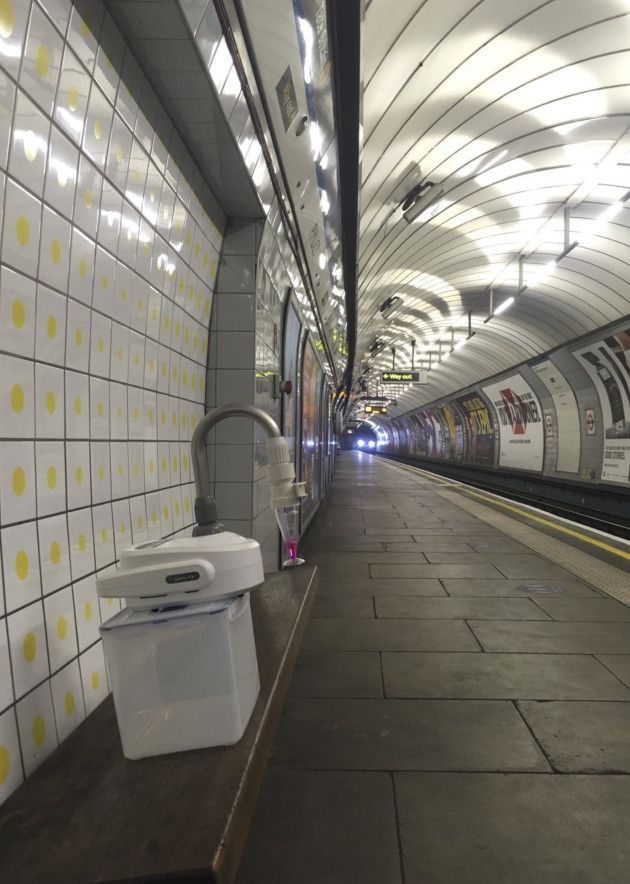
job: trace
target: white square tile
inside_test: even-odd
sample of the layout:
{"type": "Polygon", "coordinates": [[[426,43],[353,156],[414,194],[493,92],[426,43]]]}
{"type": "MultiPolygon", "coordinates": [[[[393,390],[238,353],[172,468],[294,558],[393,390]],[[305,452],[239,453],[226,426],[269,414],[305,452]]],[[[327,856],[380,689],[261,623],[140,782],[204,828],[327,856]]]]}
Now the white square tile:
{"type": "Polygon", "coordinates": [[[146,491],[157,491],[158,487],[158,448],[157,443],[153,442],[143,442],[144,450],[144,460],[145,472],[144,479],[146,491]]]}
{"type": "Polygon", "coordinates": [[[92,512],[94,532],[96,565],[98,570],[107,566],[115,563],[114,533],[111,504],[107,504],[102,506],[94,507],[92,512]]]}
{"type": "Polygon", "coordinates": [[[116,186],[120,191],[124,192],[126,184],[132,145],[132,134],[119,117],[115,115],[113,121],[111,136],[106,165],[106,175],[116,186]]]}
{"type": "Polygon", "coordinates": [[[104,94],[97,85],[93,83],[88,101],[87,116],[83,139],[83,151],[100,170],[104,168],[113,116],[113,109],[107,100],[104,94]]]}
{"type": "MultiPolygon", "coordinates": [[[[68,291],[71,297],[89,306],[91,305],[94,279],[95,243],[77,229],[73,228],[72,236],[68,291]]],[[[89,340],[89,335],[85,342],[87,344],[89,340]]]]}
{"type": "Polygon", "coordinates": [[[66,352],[65,363],[67,367],[78,371],[87,372],[89,363],[90,345],[90,327],[91,313],[88,308],[69,299],[67,305],[67,317],[66,352]]]}
{"type": "Polygon", "coordinates": [[[98,226],[99,212],[103,182],[103,177],[99,170],[83,156],[80,157],[74,209],[74,222],[90,237],[95,238],[98,226]]]}
{"type": "Polygon", "coordinates": [[[58,744],[49,681],[40,686],[16,705],[16,709],[24,769],[27,777],[54,751],[58,744]]]}
{"type": "MultiPolygon", "coordinates": [[[[118,244],[117,253],[118,258],[126,264],[130,269],[135,269],[138,240],[140,225],[140,215],[129,201],[123,200],[122,205],[122,211],[118,244]]],[[[128,191],[125,195],[129,196],[128,191]]]]}
{"type": "Polygon", "coordinates": [[[44,195],[45,201],[65,217],[72,220],[76,195],[76,188],[78,172],[78,151],[69,139],[55,127],[51,127],[50,138],[44,195]]]}
{"type": "Polygon", "coordinates": [[[93,441],[90,443],[91,459],[92,501],[95,505],[110,500],[112,496],[111,489],[110,458],[109,443],[104,442],[93,441]]]}
{"type": "Polygon", "coordinates": [[[84,0],[81,4],[74,7],[70,20],[68,31],[67,40],[91,74],[94,67],[98,45],[98,41],[104,17],[104,6],[96,0],[84,0]]]}
{"type": "MultiPolygon", "coordinates": [[[[112,325],[111,352],[111,378],[116,381],[126,384],[128,381],[129,367],[129,351],[130,329],[115,322],[112,325]]],[[[138,366],[141,364],[138,359],[138,366]]]]}
{"type": "Polygon", "coordinates": [[[158,395],[151,390],[145,390],[143,398],[144,400],[144,438],[148,441],[158,439],[158,419],[161,419],[158,415],[158,395]]]}
{"type": "Polygon", "coordinates": [[[67,300],[66,296],[53,291],[40,283],[37,288],[36,352],[38,360],[57,365],[63,366],[65,362],[67,300]]]}
{"type": "Polygon", "coordinates": [[[34,447],[34,443],[16,442],[0,442],[0,508],[4,525],[35,518],[36,514],[36,495],[34,447]]]}
{"type": "Polygon", "coordinates": [[[38,441],[35,445],[36,466],[37,510],[40,517],[62,512],[66,510],[65,475],[65,450],[63,441],[38,441]]]}
{"type": "Polygon", "coordinates": [[[68,508],[73,509],[89,506],[91,502],[90,473],[90,443],[86,441],[77,442],[69,441],[65,443],[66,452],[67,472],[66,476],[68,508]]]}
{"type": "Polygon", "coordinates": [[[36,394],[35,400],[36,406],[36,434],[38,438],[64,439],[65,398],[64,391],[64,373],[62,369],[54,368],[35,362],[36,382],[35,386],[36,394]]]}
{"type": "Polygon", "coordinates": [[[90,355],[90,373],[105,378],[109,378],[110,370],[111,335],[111,321],[104,316],[93,312],[91,318],[92,327],[91,332],[90,355]]]}
{"type": "Polygon", "coordinates": [[[151,271],[152,257],[154,253],[154,242],[155,234],[153,229],[145,219],[141,217],[135,267],[137,272],[147,280],[151,280],[151,271]]]}
{"type": "Polygon", "coordinates": [[[116,281],[114,298],[112,308],[112,318],[126,326],[129,326],[131,322],[131,317],[133,293],[133,274],[131,270],[120,261],[117,261],[116,270],[116,281]]]}
{"type": "Polygon", "coordinates": [[[48,596],[44,600],[47,639],[51,671],[56,672],[64,666],[78,654],[75,613],[72,586],[68,586],[48,596]]]}
{"type": "Polygon", "coordinates": [[[129,344],[128,382],[139,387],[143,386],[144,376],[145,344],[145,337],[134,331],[130,331],[129,344]]]}
{"type": "Polygon", "coordinates": [[[164,488],[168,487],[172,484],[171,480],[170,463],[170,457],[169,442],[158,442],[158,457],[159,477],[158,482],[159,488],[164,488]]]}
{"type": "Polygon", "coordinates": [[[131,529],[131,519],[130,504],[128,499],[114,501],[112,505],[112,513],[114,528],[114,540],[116,559],[120,558],[121,551],[132,546],[131,529]]]}
{"type": "Polygon", "coordinates": [[[180,487],[174,487],[170,490],[171,496],[171,507],[173,523],[173,528],[174,532],[180,531],[183,527],[184,524],[181,491],[180,487]]]}
{"type": "Polygon", "coordinates": [[[95,565],[91,508],[68,512],[68,523],[72,579],[76,581],[95,570],[95,565]]]}
{"type": "Polygon", "coordinates": [[[13,357],[0,355],[0,434],[5,438],[34,438],[34,370],[33,363],[27,360],[13,357]]]}
{"type": "Polygon", "coordinates": [[[130,501],[132,536],[134,545],[142,543],[148,540],[147,515],[146,512],[145,495],[136,497],[132,497],[130,501]]]}
{"type": "Polygon", "coordinates": [[[79,661],[81,673],[86,713],[89,715],[107,696],[109,692],[102,643],[99,642],[80,656],[79,661]]]}
{"type": "Polygon", "coordinates": [[[53,114],[54,120],[77,145],[81,144],[87,108],[90,80],[73,52],[66,45],[53,114]]]}
{"type": "Polygon", "coordinates": [[[130,496],[128,468],[129,446],[127,442],[112,442],[110,445],[111,467],[112,495],[112,499],[118,499],[130,496]]]}
{"type": "Polygon", "coordinates": [[[51,688],[58,738],[60,742],[67,738],[72,732],[85,718],[85,710],[80,672],[78,660],[75,660],[51,678],[51,688]]]}
{"type": "Polygon", "coordinates": [[[41,198],[43,194],[45,173],[50,127],[50,123],[41,111],[24,93],[18,89],[15,107],[8,171],[15,179],[35,193],[41,198]]]}
{"type": "MultiPolygon", "coordinates": [[[[88,439],[90,435],[90,410],[88,376],[77,372],[65,371],[66,435],[69,439],[88,439]]],[[[72,306],[69,304],[69,315],[72,311],[72,306]]],[[[69,316],[69,329],[70,327],[70,314],[69,316]]]]}
{"type": "Polygon", "coordinates": [[[170,350],[170,359],[169,386],[168,391],[171,396],[178,397],[180,394],[181,379],[180,378],[180,355],[170,350]]]}
{"type": "Polygon", "coordinates": [[[149,539],[154,540],[162,538],[163,534],[161,520],[159,494],[156,492],[146,495],[147,526],[149,539]]]}
{"type": "Polygon", "coordinates": [[[129,439],[136,440],[144,439],[145,433],[144,394],[142,389],[131,387],[127,387],[128,416],[128,427],[129,439]]]}
{"type": "Polygon", "coordinates": [[[34,281],[2,265],[0,269],[0,350],[32,358],[34,353],[36,310],[36,286],[34,281]]]}
{"type": "Polygon", "coordinates": [[[94,71],[94,76],[112,104],[115,100],[120,77],[120,71],[126,47],[118,29],[110,16],[106,14],[101,32],[94,71]]]}
{"type": "Polygon", "coordinates": [[[0,716],[0,765],[6,773],[0,784],[0,803],[4,802],[23,781],[23,774],[15,712],[15,708],[13,706],[0,716]]]}
{"type": "Polygon", "coordinates": [[[2,542],[6,611],[10,613],[41,598],[42,594],[36,523],[32,521],[7,528],[3,528],[1,532],[2,542]]]}
{"type": "Polygon", "coordinates": [[[15,97],[15,88],[13,84],[0,68],[0,168],[6,170],[8,163],[8,157],[13,115],[13,109],[15,97]]]}
{"type": "Polygon", "coordinates": [[[157,409],[156,413],[157,417],[157,438],[160,440],[166,440],[170,438],[169,415],[169,409],[170,405],[168,395],[161,393],[157,393],[157,409]]]}
{"type": "Polygon", "coordinates": [[[154,287],[149,287],[149,295],[146,332],[147,336],[156,341],[159,341],[160,331],[161,313],[163,297],[154,287]]]}
{"type": "Polygon", "coordinates": [[[171,535],[174,529],[173,526],[172,500],[171,489],[169,488],[159,492],[159,499],[160,515],[162,524],[161,526],[162,536],[165,537],[171,535]]]}
{"type": "Polygon", "coordinates": [[[68,539],[68,531],[65,513],[49,518],[38,520],[39,550],[43,592],[45,596],[50,593],[70,583],[71,578],[68,539]]]}
{"type": "Polygon", "coordinates": [[[41,202],[8,178],[6,184],[4,218],[2,244],[2,262],[26,273],[33,274],[33,268],[37,266],[41,221],[41,202]]]}
{"type": "MultiPolygon", "coordinates": [[[[110,406],[109,402],[110,392],[110,385],[108,381],[97,377],[90,377],[90,439],[110,439],[110,406]]],[[[100,346],[97,341],[97,352],[100,346]]]]}
{"type": "Polygon", "coordinates": [[[8,616],[7,620],[14,686],[16,698],[21,697],[42,681],[49,676],[49,669],[42,601],[37,601],[8,616]]]}
{"type": "Polygon", "coordinates": [[[144,446],[144,442],[129,442],[129,491],[130,495],[144,494],[145,486],[144,446]]]}
{"type": "Polygon", "coordinates": [[[8,24],[5,31],[2,36],[5,38],[10,37],[10,52],[3,53],[2,60],[3,66],[11,75],[16,80],[22,56],[30,7],[30,3],[18,3],[13,0],[10,7],[7,11],[10,16],[10,31],[8,24]]]}
{"type": "Polygon", "coordinates": [[[180,484],[180,469],[181,469],[179,453],[180,449],[180,444],[176,442],[171,442],[169,445],[169,456],[171,485],[180,484]]]}
{"type": "Polygon", "coordinates": [[[44,205],[42,220],[39,263],[39,277],[42,282],[62,292],[66,292],[68,288],[71,228],[69,222],[59,215],[44,205]]]}
{"type": "Polygon", "coordinates": [[[147,281],[135,274],[133,286],[133,302],[131,318],[131,327],[140,332],[146,335],[148,305],[149,301],[149,286],[147,281]]]}
{"type": "Polygon", "coordinates": [[[158,349],[157,384],[157,388],[160,393],[168,393],[170,380],[170,361],[174,354],[167,347],[160,345],[158,349]]]}
{"type": "Polygon", "coordinates": [[[92,306],[109,317],[111,315],[114,296],[115,294],[115,284],[116,262],[112,256],[97,245],[95,259],[95,268],[92,306]]]}
{"type": "Polygon", "coordinates": [[[179,440],[180,436],[184,438],[185,425],[188,421],[184,419],[186,412],[185,404],[182,400],[180,410],[180,401],[174,397],[169,397],[169,429],[168,438],[173,441],[179,440]],[[182,426],[182,430],[180,434],[180,422],[182,426]]]}
{"type": "Polygon", "coordinates": [[[179,448],[180,454],[180,475],[182,484],[191,481],[191,476],[190,451],[190,446],[186,443],[180,442],[179,448]]]}
{"type": "MultiPolygon", "coordinates": [[[[6,626],[6,621],[4,618],[0,620],[0,712],[3,712],[14,700],[13,686],[11,673],[8,637],[6,626]]],[[[0,730],[0,746],[2,743],[1,728],[0,730]]],[[[0,763],[0,769],[2,769],[1,761],[0,763]]]]}
{"type": "Polygon", "coordinates": [[[124,384],[110,383],[110,435],[112,439],[128,439],[127,408],[127,395],[128,387],[124,384]]]}
{"type": "Polygon", "coordinates": [[[104,177],[101,199],[97,237],[98,244],[113,253],[117,253],[121,224],[123,205],[123,198],[110,182],[104,177]]]}

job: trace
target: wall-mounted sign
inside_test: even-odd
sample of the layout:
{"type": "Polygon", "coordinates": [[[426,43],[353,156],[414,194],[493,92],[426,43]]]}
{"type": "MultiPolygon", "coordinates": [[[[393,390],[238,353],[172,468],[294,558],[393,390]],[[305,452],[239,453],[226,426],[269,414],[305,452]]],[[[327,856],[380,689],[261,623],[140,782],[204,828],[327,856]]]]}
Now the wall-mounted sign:
{"type": "Polygon", "coordinates": [[[386,414],[388,409],[386,405],[374,405],[366,404],[364,408],[366,413],[375,414],[386,414]]]}
{"type": "Polygon", "coordinates": [[[381,383],[387,384],[392,383],[400,384],[405,383],[417,383],[424,384],[428,383],[428,374],[426,370],[412,371],[395,371],[381,371],[381,383]]]}
{"type": "Polygon", "coordinates": [[[290,65],[286,70],[276,86],[276,91],[285,130],[285,133],[289,129],[293,121],[297,115],[297,99],[290,65]]]}
{"type": "Polygon", "coordinates": [[[586,417],[586,427],[587,435],[595,435],[596,431],[595,415],[593,409],[586,409],[585,415],[586,417]]]}

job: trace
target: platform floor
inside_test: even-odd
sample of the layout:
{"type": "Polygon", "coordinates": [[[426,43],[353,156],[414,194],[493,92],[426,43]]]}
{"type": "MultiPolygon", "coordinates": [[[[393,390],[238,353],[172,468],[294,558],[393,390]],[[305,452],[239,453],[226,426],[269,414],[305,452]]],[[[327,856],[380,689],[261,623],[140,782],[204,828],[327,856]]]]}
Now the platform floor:
{"type": "Polygon", "coordinates": [[[630,884],[630,607],[604,593],[605,585],[630,589],[630,574],[568,545],[437,482],[365,454],[345,451],[339,458],[331,497],[306,541],[305,556],[320,567],[320,585],[238,876],[237,884],[630,884]]]}

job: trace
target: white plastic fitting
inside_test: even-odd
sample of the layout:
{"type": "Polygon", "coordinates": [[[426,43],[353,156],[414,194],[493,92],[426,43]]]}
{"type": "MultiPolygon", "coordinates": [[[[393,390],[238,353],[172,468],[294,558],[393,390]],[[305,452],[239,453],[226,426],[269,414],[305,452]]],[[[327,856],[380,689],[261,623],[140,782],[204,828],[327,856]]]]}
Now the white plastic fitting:
{"type": "Polygon", "coordinates": [[[294,467],[290,457],[286,440],[282,436],[269,438],[266,447],[268,465],[267,472],[270,485],[271,499],[271,506],[275,509],[279,509],[292,506],[299,503],[300,499],[307,496],[305,482],[296,483],[294,467]]]}

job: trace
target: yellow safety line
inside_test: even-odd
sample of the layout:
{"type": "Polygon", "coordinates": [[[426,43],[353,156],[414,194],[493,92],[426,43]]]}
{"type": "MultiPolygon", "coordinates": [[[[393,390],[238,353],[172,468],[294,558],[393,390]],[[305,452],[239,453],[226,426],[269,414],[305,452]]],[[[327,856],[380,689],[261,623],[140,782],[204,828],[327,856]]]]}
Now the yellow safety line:
{"type": "Polygon", "coordinates": [[[512,505],[502,502],[470,489],[464,485],[453,480],[445,480],[423,470],[405,465],[396,464],[401,467],[417,473],[425,473],[443,484],[457,484],[460,489],[491,504],[502,507],[541,524],[590,544],[624,558],[630,560],[630,553],[599,540],[548,520],[512,505]]]}

